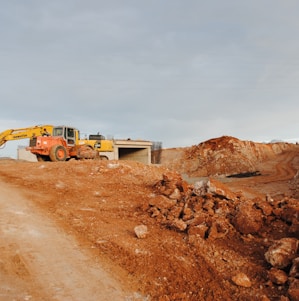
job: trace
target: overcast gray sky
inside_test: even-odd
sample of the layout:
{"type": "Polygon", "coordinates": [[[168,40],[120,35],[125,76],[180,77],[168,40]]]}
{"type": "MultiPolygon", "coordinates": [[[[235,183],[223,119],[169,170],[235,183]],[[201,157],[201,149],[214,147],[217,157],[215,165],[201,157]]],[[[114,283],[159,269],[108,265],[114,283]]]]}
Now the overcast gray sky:
{"type": "MultiPolygon", "coordinates": [[[[0,100],[0,131],[39,124],[70,125],[78,128],[83,135],[97,132],[117,138],[143,139],[162,142],[165,148],[195,145],[208,139],[228,135],[244,140],[266,141],[299,137],[299,101],[299,1],[295,0],[209,0],[104,0],[0,0],[0,100]]],[[[7,155],[14,143],[8,142],[6,148],[0,151],[0,156],[7,155]]]]}

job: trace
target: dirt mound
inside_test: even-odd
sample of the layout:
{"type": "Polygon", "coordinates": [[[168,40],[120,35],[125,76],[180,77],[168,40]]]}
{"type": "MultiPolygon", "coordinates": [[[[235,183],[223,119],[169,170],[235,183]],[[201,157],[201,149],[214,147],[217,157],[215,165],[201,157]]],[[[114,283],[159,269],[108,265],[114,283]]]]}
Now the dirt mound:
{"type": "Polygon", "coordinates": [[[227,136],[223,136],[223,137],[211,139],[191,147],[176,149],[166,149],[162,151],[161,162],[163,165],[175,170],[190,177],[201,177],[219,175],[229,175],[250,172],[256,172],[260,164],[272,159],[276,156],[288,150],[298,149],[298,146],[293,144],[280,142],[278,143],[257,143],[250,141],[243,141],[233,137],[227,136]]]}

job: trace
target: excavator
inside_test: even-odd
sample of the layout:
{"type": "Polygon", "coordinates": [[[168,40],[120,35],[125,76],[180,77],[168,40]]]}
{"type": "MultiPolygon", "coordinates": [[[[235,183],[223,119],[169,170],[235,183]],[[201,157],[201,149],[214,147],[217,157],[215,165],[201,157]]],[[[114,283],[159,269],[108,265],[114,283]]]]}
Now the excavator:
{"type": "Polygon", "coordinates": [[[54,126],[50,125],[36,125],[38,126],[34,126],[25,128],[9,129],[4,131],[0,133],[0,147],[4,145],[7,141],[23,139],[29,138],[30,139],[36,136],[51,135],[53,130],[54,126]]]}
{"type": "Polygon", "coordinates": [[[25,128],[7,130],[1,133],[0,134],[0,146],[11,140],[30,138],[29,146],[25,149],[36,155],[38,161],[65,161],[73,158],[76,159],[109,159],[105,156],[101,156],[101,152],[113,152],[113,140],[106,140],[104,136],[100,135],[90,135],[90,139],[80,139],[80,131],[74,127],[64,126],[40,125],[42,126],[36,126],[25,128]]]}

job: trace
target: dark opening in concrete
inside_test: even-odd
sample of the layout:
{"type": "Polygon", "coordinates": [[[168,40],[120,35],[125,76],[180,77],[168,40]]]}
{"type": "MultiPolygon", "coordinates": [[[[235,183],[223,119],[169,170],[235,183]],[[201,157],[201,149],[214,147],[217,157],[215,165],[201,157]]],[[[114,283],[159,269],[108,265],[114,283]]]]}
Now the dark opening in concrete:
{"type": "Polygon", "coordinates": [[[139,162],[146,164],[148,164],[148,149],[146,148],[119,148],[118,150],[118,154],[119,160],[131,160],[139,162]]]}

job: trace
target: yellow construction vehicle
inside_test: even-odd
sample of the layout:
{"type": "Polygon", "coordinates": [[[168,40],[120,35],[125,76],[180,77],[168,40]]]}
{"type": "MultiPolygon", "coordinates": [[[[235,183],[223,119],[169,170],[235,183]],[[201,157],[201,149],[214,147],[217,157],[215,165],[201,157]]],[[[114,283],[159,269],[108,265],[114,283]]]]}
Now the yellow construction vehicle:
{"type": "Polygon", "coordinates": [[[4,131],[0,133],[0,147],[4,145],[7,141],[24,139],[28,138],[30,139],[37,136],[50,135],[52,135],[52,131],[54,126],[50,125],[36,125],[38,126],[26,127],[28,128],[9,129],[4,131]]]}
{"type": "Polygon", "coordinates": [[[65,126],[40,125],[24,128],[6,130],[0,133],[0,147],[10,140],[16,140],[29,138],[30,140],[29,147],[25,148],[35,155],[39,161],[64,161],[72,158],[79,159],[92,159],[94,158],[105,159],[109,158],[103,154],[109,152],[113,152],[113,140],[106,140],[104,136],[100,135],[90,135],[90,139],[80,139],[80,132],[76,128],[65,126]]]}

